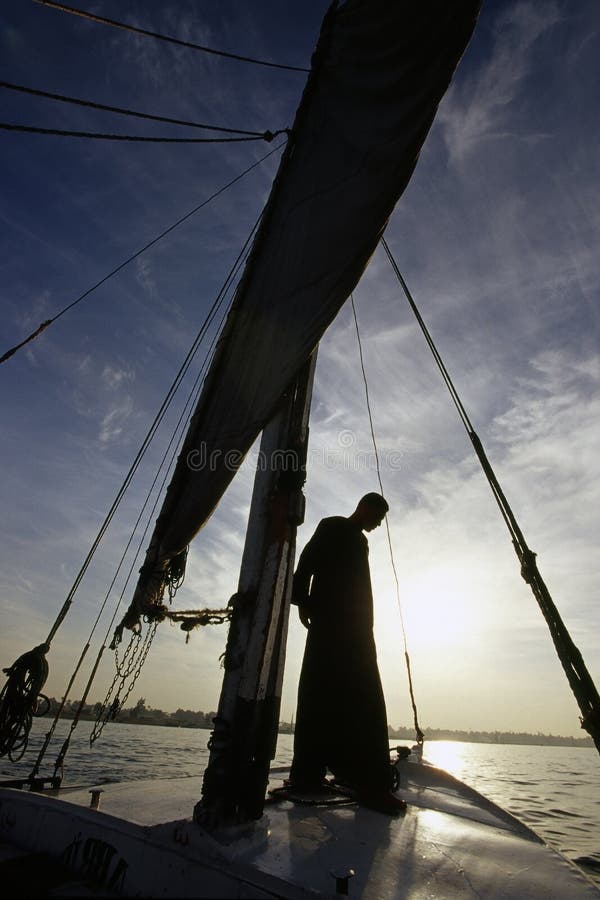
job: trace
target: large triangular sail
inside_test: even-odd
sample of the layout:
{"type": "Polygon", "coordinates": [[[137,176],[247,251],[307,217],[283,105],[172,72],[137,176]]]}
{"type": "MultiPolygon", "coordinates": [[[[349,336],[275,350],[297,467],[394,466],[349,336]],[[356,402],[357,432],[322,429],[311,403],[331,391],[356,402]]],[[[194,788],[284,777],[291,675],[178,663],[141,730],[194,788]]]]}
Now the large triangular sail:
{"type": "Polygon", "coordinates": [[[161,601],[170,565],[184,550],[211,515],[250,447],[363,273],[395,205],[409,181],[438,106],[473,31],[481,0],[425,0],[418,4],[404,0],[349,0],[333,4],[325,19],[310,74],[271,196],[203,389],[156,525],[126,622],[129,626],[144,612],[161,601]]]}

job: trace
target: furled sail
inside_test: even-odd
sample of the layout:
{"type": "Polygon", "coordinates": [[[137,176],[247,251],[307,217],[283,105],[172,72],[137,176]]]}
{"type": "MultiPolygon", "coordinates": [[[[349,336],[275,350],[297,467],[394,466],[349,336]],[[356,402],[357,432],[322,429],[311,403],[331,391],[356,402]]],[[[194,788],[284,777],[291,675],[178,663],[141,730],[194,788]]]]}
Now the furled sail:
{"type": "Polygon", "coordinates": [[[333,4],[325,18],[311,71],[271,196],[203,389],[159,517],[125,624],[130,626],[153,604],[160,604],[170,567],[211,515],[243,459],[294,378],[357,283],[370,258],[395,205],[409,181],[438,106],[474,28],[481,0],[349,0],[333,4]]]}

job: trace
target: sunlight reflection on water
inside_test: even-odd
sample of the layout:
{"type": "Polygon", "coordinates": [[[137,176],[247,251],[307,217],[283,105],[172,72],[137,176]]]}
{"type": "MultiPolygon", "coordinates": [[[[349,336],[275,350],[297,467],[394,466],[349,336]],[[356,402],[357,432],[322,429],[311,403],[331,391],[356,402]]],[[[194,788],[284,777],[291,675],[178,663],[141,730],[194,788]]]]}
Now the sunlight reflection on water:
{"type": "Polygon", "coordinates": [[[466,745],[462,743],[453,741],[438,741],[427,743],[424,755],[428,762],[436,766],[445,770],[460,780],[464,780],[465,770],[467,769],[467,765],[465,749],[466,745]]]}

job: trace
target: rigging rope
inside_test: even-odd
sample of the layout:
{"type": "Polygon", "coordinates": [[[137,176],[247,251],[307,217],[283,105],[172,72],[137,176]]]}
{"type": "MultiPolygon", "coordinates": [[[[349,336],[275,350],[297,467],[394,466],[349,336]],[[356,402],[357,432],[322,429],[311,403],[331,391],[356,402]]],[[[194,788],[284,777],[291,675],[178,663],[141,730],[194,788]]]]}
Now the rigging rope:
{"type": "Polygon", "coordinates": [[[286,142],[282,142],[246,169],[172,224],[162,232],[134,253],[67,305],[51,318],[42,323],[36,330],[21,342],[8,350],[0,358],[0,364],[5,362],[23,347],[33,340],[47,328],[105,283],[120,271],[161,240],[180,225],[243,178],[251,171],[283,147],[286,142]]]}
{"type": "MultiPolygon", "coordinates": [[[[206,355],[169,442],[110,585],[94,628],[108,599],[148,502],[170,450],[175,445],[172,453],[131,565],[84,692],[68,733],[56,760],[52,784],[61,784],[65,758],[69,748],[72,735],[78,723],[86,702],[110,633],[134,569],[167,479],[184,438],[184,426],[187,411],[197,403],[202,387],[202,379],[211,361],[227,312],[226,308],[206,355]]],[[[149,648],[145,649],[139,667],[130,665],[124,673],[118,659],[118,649],[127,615],[116,630],[110,646],[115,652],[116,669],[117,675],[99,711],[90,740],[91,744],[99,737],[107,722],[118,715],[131,691],[147,655],[149,648]],[[134,670],[132,684],[127,687],[127,680],[134,670]],[[120,682],[115,692],[115,685],[119,678],[120,682]],[[112,702],[109,710],[108,703],[112,696],[112,702]]],[[[231,600],[227,608],[178,611],[174,612],[163,606],[145,611],[144,620],[152,626],[166,619],[180,624],[180,628],[186,633],[186,645],[192,629],[210,624],[223,624],[231,619],[233,609],[231,600]]],[[[247,258],[253,238],[263,217],[261,212],[218,295],[220,304],[247,258]]],[[[29,780],[35,778],[77,671],[77,667],[38,758],[29,780]]],[[[176,584],[169,583],[169,595],[172,599],[183,578],[187,548],[181,555],[181,564],[178,571],[173,573],[176,584]]],[[[141,622],[132,626],[133,634],[140,635],[142,628],[141,622]]],[[[134,643],[130,640],[126,654],[130,654],[134,643]]]]}
{"type": "Polygon", "coordinates": [[[281,130],[273,132],[266,131],[255,136],[227,137],[195,138],[160,137],[89,132],[70,130],[56,129],[12,123],[0,122],[0,129],[8,131],[46,135],[100,140],[132,142],[183,144],[218,143],[249,142],[259,140],[270,142],[277,136],[286,130],[281,130]]]}
{"type": "MultiPolygon", "coordinates": [[[[30,776],[31,781],[36,777],[74,682],[90,646],[92,639],[150,498],[172,447],[171,457],[155,499],[124,584],[101,646],[67,736],[55,764],[54,781],[62,777],[62,771],[72,735],[78,723],[103,654],[116,617],[128,585],[170,470],[183,440],[186,415],[200,393],[202,380],[210,361],[222,326],[227,313],[226,309],[216,330],[166,449],[136,521],[88,638],[46,736],[30,776]],[[179,440],[175,439],[179,430],[179,440]]],[[[212,323],[228,291],[247,257],[252,239],[262,218],[261,213],[242,247],[219,292],[211,310],[203,325],[204,334],[212,323]]],[[[191,355],[183,375],[187,373],[193,357],[191,355]]],[[[115,700],[123,705],[117,693],[115,700]]],[[[105,710],[101,708],[99,720],[105,710]]],[[[126,684],[123,680],[119,690],[126,684]]],[[[184,629],[189,632],[192,626],[184,629]]]]}
{"type": "MultiPolygon", "coordinates": [[[[0,750],[7,754],[26,746],[32,718],[37,705],[37,699],[48,672],[45,656],[49,649],[52,640],[67,614],[82,580],[136,472],[186,373],[196,352],[221,304],[225,292],[238,269],[262,217],[262,211],[228,275],[223,286],[204,321],[142,444],[110,509],[78,573],[45,643],[28,654],[24,654],[10,669],[6,669],[8,680],[0,696],[0,750]],[[43,677],[40,681],[37,671],[31,676],[27,667],[23,672],[23,662],[33,655],[40,656],[40,651],[43,658],[43,677]],[[22,699],[25,694],[25,707],[22,699]]],[[[89,647],[89,641],[84,649],[41,750],[32,777],[36,774],[72,685],[89,647]]],[[[92,630],[92,635],[99,618],[99,614],[92,630]]],[[[100,662],[98,658],[94,672],[100,662]]]]}
{"type": "MultiPolygon", "coordinates": [[[[56,761],[53,779],[54,783],[62,776],[65,760],[73,733],[78,723],[114,624],[118,612],[136,564],[142,549],[159,500],[184,436],[183,426],[191,407],[198,398],[201,388],[201,381],[206,370],[227,312],[225,311],[183,409],[133,528],[131,534],[109,587],[94,627],[93,632],[113,588],[126,556],[170,450],[174,447],[169,462],[165,469],[162,481],[158,490],[144,530],[138,542],[138,546],[98,653],[97,658],[75,715],[72,721],[69,733],[63,744],[56,761]],[[176,440],[178,430],[180,437],[176,440]]],[[[56,714],[52,727],[48,734],[30,778],[34,778],[38,770],[79,667],[86,649],[72,677],[60,707],[56,714]]],[[[243,258],[240,253],[237,263],[237,269],[232,269],[219,295],[222,299],[241,265],[243,258]]],[[[119,699],[119,691],[126,685],[124,680],[112,703],[122,708],[124,701],[119,699]]],[[[105,714],[106,700],[98,714],[96,726],[105,714]]],[[[118,672],[118,641],[114,646],[116,666],[118,672]]],[[[105,725],[102,725],[94,740],[98,738],[105,725]]],[[[181,628],[189,632],[193,625],[184,629],[183,623],[181,628]]],[[[251,234],[252,236],[258,225],[258,220],[251,234]]],[[[185,636],[188,643],[189,633],[185,636]]]]}
{"type": "Polygon", "coordinates": [[[277,134],[269,131],[252,131],[211,125],[151,114],[80,99],[12,83],[0,80],[0,87],[6,89],[29,94],[35,96],[94,109],[116,113],[122,115],[189,127],[232,134],[245,135],[268,140],[267,135],[273,135],[277,134]]]}
{"type": "Polygon", "coordinates": [[[475,451],[511,537],[514,549],[520,563],[522,577],[531,589],[549,628],[557,654],[582,714],[580,718],[581,727],[590,734],[600,754],[600,696],[581,656],[560,616],[536,563],[536,553],[530,549],[484,450],[481,440],[475,431],[454,385],[386,241],[382,235],[380,241],[432,353],[475,451]]]}
{"type": "MultiPolygon", "coordinates": [[[[422,748],[424,741],[424,734],[419,724],[417,707],[414,692],[410,660],[401,601],[400,586],[395,561],[388,517],[386,513],[385,521],[391,564],[395,581],[397,602],[403,637],[405,661],[407,670],[409,692],[412,709],[417,744],[422,748]]],[[[379,455],[375,433],[368,386],[359,327],[353,294],[350,296],[358,344],[360,363],[365,391],[367,408],[373,446],[375,455],[376,469],[381,495],[385,496],[382,480],[379,455]]]]}
{"type": "Polygon", "coordinates": [[[190,49],[239,61],[251,63],[262,66],[292,71],[308,73],[310,69],[277,63],[239,55],[206,47],[196,43],[185,41],[104,17],[90,13],[86,11],[49,0],[36,0],[36,2],[48,7],[73,14],[92,21],[107,25],[190,49]]]}

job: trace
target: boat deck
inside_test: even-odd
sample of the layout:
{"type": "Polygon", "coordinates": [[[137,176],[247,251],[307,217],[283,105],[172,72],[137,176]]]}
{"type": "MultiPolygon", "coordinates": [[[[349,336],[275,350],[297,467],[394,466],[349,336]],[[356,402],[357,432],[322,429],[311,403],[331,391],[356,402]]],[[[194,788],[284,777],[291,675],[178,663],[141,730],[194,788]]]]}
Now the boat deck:
{"type": "MultiPolygon", "coordinates": [[[[533,832],[515,818],[440,770],[411,762],[403,771],[399,793],[409,804],[406,814],[394,818],[351,803],[305,805],[271,798],[261,821],[208,834],[191,822],[190,816],[201,787],[200,777],[102,785],[101,810],[91,810],[89,787],[62,793],[60,803],[51,797],[7,790],[0,792],[0,826],[4,837],[35,852],[44,851],[91,879],[110,893],[144,896],[242,897],[285,897],[336,896],[336,890],[343,890],[346,877],[349,897],[382,900],[397,898],[472,898],[527,900],[599,900],[600,890],[563,856],[547,847],[533,832]]],[[[273,787],[280,786],[283,773],[275,772],[273,787]]]]}

